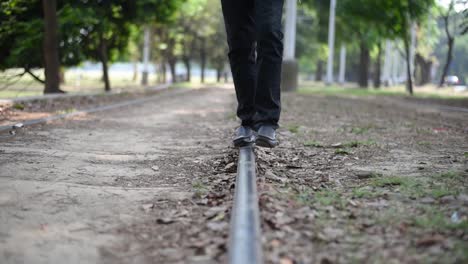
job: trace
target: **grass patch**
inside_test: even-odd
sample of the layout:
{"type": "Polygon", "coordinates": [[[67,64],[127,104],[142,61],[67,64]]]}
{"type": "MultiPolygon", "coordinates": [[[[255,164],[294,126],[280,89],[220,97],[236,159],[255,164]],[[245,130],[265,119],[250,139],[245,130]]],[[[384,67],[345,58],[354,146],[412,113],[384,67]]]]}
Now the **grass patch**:
{"type": "Polygon", "coordinates": [[[59,114],[65,114],[72,113],[76,111],[78,111],[74,108],[66,108],[68,109],[59,110],[54,113],[59,114]]]}
{"type": "Polygon", "coordinates": [[[371,140],[364,141],[360,141],[354,140],[356,141],[351,141],[343,144],[343,147],[350,148],[354,148],[362,146],[370,146],[376,144],[375,141],[371,140]]]}
{"type": "Polygon", "coordinates": [[[343,208],[347,202],[342,198],[343,194],[337,191],[328,189],[324,189],[319,191],[314,191],[310,188],[306,188],[299,191],[288,192],[289,196],[288,198],[302,205],[312,206],[318,204],[324,206],[328,206],[332,205],[338,208],[343,208]]]}
{"type": "Polygon", "coordinates": [[[417,142],[418,145],[423,146],[430,146],[431,144],[431,142],[425,141],[421,141],[417,142]]]}
{"type": "Polygon", "coordinates": [[[380,177],[372,178],[370,182],[370,186],[381,188],[397,188],[399,192],[408,196],[416,198],[422,197],[427,195],[429,191],[423,181],[419,178],[412,177],[392,176],[382,176],[380,177]]]}
{"type": "MultiPolygon", "coordinates": [[[[403,87],[394,87],[378,89],[351,87],[329,86],[304,85],[298,89],[298,93],[301,94],[322,95],[327,96],[354,96],[358,97],[377,96],[387,96],[406,97],[410,97],[403,87]]],[[[468,97],[461,95],[445,94],[433,92],[425,91],[417,91],[412,97],[424,98],[441,99],[463,100],[468,97]]]]}
{"type": "Polygon", "coordinates": [[[298,133],[299,129],[300,126],[298,125],[288,125],[287,128],[291,133],[298,133]]]}
{"type": "Polygon", "coordinates": [[[352,133],[357,135],[361,135],[366,133],[373,127],[370,125],[366,126],[360,127],[352,127],[350,131],[352,133]]]}
{"type": "Polygon", "coordinates": [[[449,189],[445,186],[436,186],[438,187],[434,187],[431,191],[430,189],[430,195],[435,198],[440,198],[444,196],[450,195],[454,195],[458,193],[457,192],[453,190],[449,189]]]}
{"type": "Polygon", "coordinates": [[[320,142],[313,140],[309,141],[306,141],[304,144],[304,146],[308,147],[312,147],[321,148],[323,147],[323,143],[322,145],[320,142]]]}
{"type": "Polygon", "coordinates": [[[25,106],[23,104],[19,103],[15,103],[13,106],[14,109],[19,110],[24,110],[25,108],[25,106]]]}
{"type": "Polygon", "coordinates": [[[383,176],[371,178],[368,183],[370,186],[380,188],[397,188],[401,193],[413,198],[417,198],[429,196],[437,199],[448,195],[459,195],[464,189],[464,184],[465,178],[461,172],[456,172],[450,171],[443,173],[434,175],[427,177],[413,177],[391,176],[383,176]]]}
{"type": "Polygon", "coordinates": [[[463,154],[466,159],[468,159],[468,152],[464,152],[464,154],[463,154]]]}
{"type": "Polygon", "coordinates": [[[375,198],[381,195],[381,192],[377,190],[370,190],[369,188],[365,187],[359,187],[361,188],[356,188],[352,190],[352,193],[353,197],[358,198],[375,198]]]}
{"type": "Polygon", "coordinates": [[[198,180],[196,180],[192,182],[192,188],[194,191],[194,196],[198,198],[200,198],[205,195],[208,191],[208,189],[206,185],[202,182],[198,180]]]}
{"type": "Polygon", "coordinates": [[[342,148],[337,148],[339,149],[336,149],[334,153],[337,155],[348,155],[351,153],[347,150],[342,148]]]}
{"type": "Polygon", "coordinates": [[[460,229],[468,232],[468,220],[463,220],[457,223],[452,222],[450,216],[445,215],[437,208],[429,206],[423,206],[421,214],[413,217],[411,222],[417,227],[437,231],[441,231],[455,229],[460,229]]]}
{"type": "Polygon", "coordinates": [[[332,190],[320,190],[322,191],[315,192],[313,196],[314,200],[321,205],[325,206],[329,206],[332,205],[339,208],[343,208],[344,207],[346,203],[344,199],[342,198],[342,194],[336,191],[332,190]]]}

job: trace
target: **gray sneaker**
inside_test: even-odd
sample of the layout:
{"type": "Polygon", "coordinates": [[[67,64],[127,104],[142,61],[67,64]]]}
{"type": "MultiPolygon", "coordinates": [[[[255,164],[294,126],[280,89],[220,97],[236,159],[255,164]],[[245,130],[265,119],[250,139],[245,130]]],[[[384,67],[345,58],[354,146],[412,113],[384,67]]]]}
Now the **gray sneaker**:
{"type": "Polygon", "coordinates": [[[256,145],[262,147],[272,148],[276,147],[279,143],[277,139],[276,138],[276,134],[275,130],[273,126],[265,125],[264,125],[259,128],[256,139],[256,145]]]}
{"type": "Polygon", "coordinates": [[[254,132],[250,127],[246,126],[239,126],[241,127],[237,128],[235,136],[233,140],[233,143],[235,147],[241,147],[249,145],[254,143],[255,141],[255,136],[254,132]]]}

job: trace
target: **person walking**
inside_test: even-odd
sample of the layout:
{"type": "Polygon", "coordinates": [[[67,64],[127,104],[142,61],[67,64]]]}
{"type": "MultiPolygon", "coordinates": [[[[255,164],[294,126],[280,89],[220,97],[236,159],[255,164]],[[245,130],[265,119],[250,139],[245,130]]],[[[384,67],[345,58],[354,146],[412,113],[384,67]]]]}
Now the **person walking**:
{"type": "Polygon", "coordinates": [[[221,0],[229,50],[228,54],[238,103],[237,114],[241,121],[241,126],[237,129],[233,140],[234,146],[240,147],[254,143],[259,146],[272,148],[278,145],[275,132],[278,127],[281,109],[280,90],[283,47],[283,35],[281,21],[284,0],[221,0]]]}

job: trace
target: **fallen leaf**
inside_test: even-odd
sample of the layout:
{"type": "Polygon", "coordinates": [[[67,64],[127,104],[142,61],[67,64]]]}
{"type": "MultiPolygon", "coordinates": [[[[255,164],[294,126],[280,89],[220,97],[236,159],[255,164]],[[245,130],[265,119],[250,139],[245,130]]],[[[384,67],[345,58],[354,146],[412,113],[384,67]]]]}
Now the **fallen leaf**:
{"type": "Polygon", "coordinates": [[[332,143],[331,147],[336,148],[340,148],[343,144],[340,142],[338,142],[333,144],[332,143]]]}
{"type": "Polygon", "coordinates": [[[229,225],[228,224],[227,222],[220,222],[210,221],[212,222],[208,222],[207,227],[212,230],[215,231],[220,231],[227,230],[229,225]]]}
{"type": "Polygon", "coordinates": [[[158,218],[156,221],[156,223],[161,224],[170,224],[175,222],[175,220],[171,218],[167,217],[163,218],[158,218]]]}
{"type": "Polygon", "coordinates": [[[294,262],[293,260],[288,257],[282,257],[280,260],[280,264],[293,264],[294,262]]]}
{"type": "Polygon", "coordinates": [[[422,238],[416,242],[416,246],[421,247],[427,247],[440,243],[442,243],[445,239],[444,237],[438,234],[434,235],[430,235],[422,238]]]}
{"type": "Polygon", "coordinates": [[[144,211],[147,212],[151,211],[154,207],[154,204],[150,203],[146,204],[144,204],[141,206],[144,211]]]}
{"type": "Polygon", "coordinates": [[[226,211],[227,207],[225,206],[215,206],[217,207],[212,207],[206,211],[205,211],[203,215],[208,219],[214,218],[216,216],[220,213],[226,211]]]}

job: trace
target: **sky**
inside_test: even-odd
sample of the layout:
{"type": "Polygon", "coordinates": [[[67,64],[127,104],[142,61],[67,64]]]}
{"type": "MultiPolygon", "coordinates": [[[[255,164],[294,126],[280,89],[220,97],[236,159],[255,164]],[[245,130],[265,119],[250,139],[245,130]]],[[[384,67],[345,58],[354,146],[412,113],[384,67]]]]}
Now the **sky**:
{"type": "MultiPolygon", "coordinates": [[[[455,5],[455,9],[458,13],[459,12],[467,8],[468,8],[468,4],[457,4],[455,5]]],[[[438,0],[439,3],[444,6],[448,7],[452,0],[438,0]]]]}

